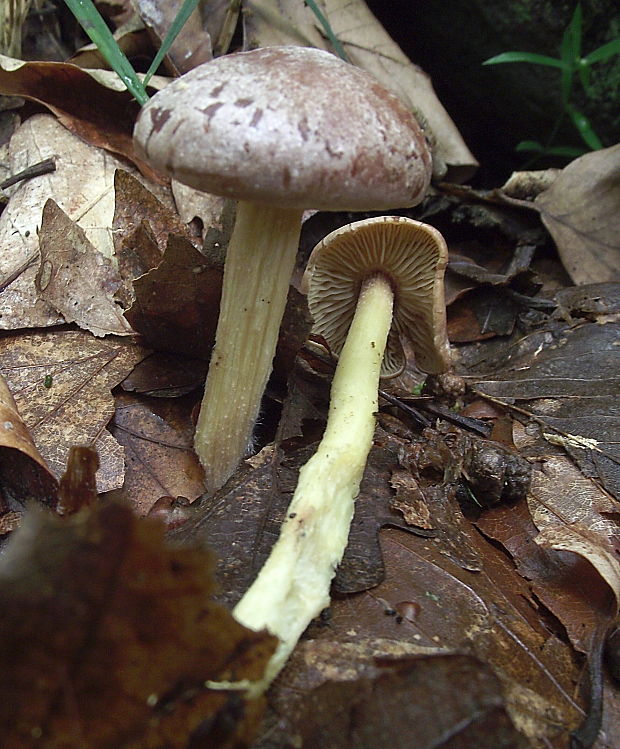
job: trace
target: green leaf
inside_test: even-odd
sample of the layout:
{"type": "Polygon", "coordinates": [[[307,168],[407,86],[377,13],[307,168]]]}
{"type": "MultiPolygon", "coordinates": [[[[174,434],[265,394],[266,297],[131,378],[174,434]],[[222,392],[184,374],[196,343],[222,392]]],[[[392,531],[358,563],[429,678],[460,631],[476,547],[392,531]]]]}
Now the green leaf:
{"type": "Polygon", "coordinates": [[[149,99],[145,89],[125,55],[120,49],[110,30],[96,9],[91,0],[65,0],[67,5],[86,33],[137,101],[143,106],[149,99]]]}
{"type": "Polygon", "coordinates": [[[568,110],[570,117],[585,143],[593,150],[599,150],[603,148],[601,141],[593,130],[590,121],[584,114],[573,107],[569,107],[568,110]]]}
{"type": "Polygon", "coordinates": [[[583,64],[588,65],[598,62],[604,61],[616,54],[620,54],[620,38],[617,38],[601,46],[581,59],[583,64]]]}
{"type": "Polygon", "coordinates": [[[587,94],[591,94],[592,90],[592,86],[590,85],[591,75],[591,70],[590,66],[586,65],[580,65],[578,68],[579,76],[584,90],[587,94]]]}
{"type": "Polygon", "coordinates": [[[144,78],[144,85],[146,85],[156,71],[175,40],[179,33],[198,4],[199,0],[184,0],[182,5],[171,25],[163,41],[144,78]]]}
{"type": "Polygon", "coordinates": [[[581,4],[578,2],[570,22],[563,35],[561,50],[562,59],[572,67],[574,67],[581,55],[582,23],[582,13],[581,4]]]}
{"type": "Polygon", "coordinates": [[[542,65],[563,69],[567,66],[563,60],[547,56],[534,53],[510,51],[497,55],[484,61],[481,65],[490,65],[506,63],[524,62],[542,65]]]}
{"type": "Polygon", "coordinates": [[[527,140],[519,142],[515,148],[516,152],[537,152],[541,153],[545,151],[545,147],[538,141],[527,140]]]}
{"type": "Polygon", "coordinates": [[[340,41],[335,34],[328,20],[316,3],[315,0],[305,0],[305,3],[316,16],[332,46],[340,58],[349,63],[349,59],[340,41]]]}

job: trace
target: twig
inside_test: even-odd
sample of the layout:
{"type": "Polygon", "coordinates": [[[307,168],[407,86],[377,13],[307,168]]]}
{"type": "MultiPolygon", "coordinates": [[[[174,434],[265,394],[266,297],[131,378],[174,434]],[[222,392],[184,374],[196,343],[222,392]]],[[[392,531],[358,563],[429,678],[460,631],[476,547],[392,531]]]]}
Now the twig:
{"type": "Polygon", "coordinates": [[[8,187],[19,182],[48,173],[52,172],[56,170],[55,160],[51,157],[40,162],[36,163],[9,177],[0,183],[0,189],[4,190],[8,187]]]}

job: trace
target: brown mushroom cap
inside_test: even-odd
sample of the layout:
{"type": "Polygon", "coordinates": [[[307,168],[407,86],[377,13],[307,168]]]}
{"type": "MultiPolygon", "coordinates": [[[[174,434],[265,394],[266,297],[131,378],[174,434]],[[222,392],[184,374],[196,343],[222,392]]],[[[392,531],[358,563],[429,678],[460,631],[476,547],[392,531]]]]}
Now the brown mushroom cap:
{"type": "Polygon", "coordinates": [[[397,97],[386,90],[372,76],[320,49],[283,45],[223,56],[197,67],[157,93],[141,111],[133,134],[137,150],[152,166],[201,191],[259,203],[269,203],[297,209],[352,210],[384,209],[414,205],[421,200],[428,187],[432,162],[426,141],[414,116],[397,97]]]}
{"type": "Polygon", "coordinates": [[[381,377],[394,377],[402,372],[406,364],[402,340],[407,339],[413,347],[418,368],[429,373],[439,373],[448,368],[450,359],[447,337],[443,279],[448,253],[445,241],[439,231],[429,225],[403,217],[377,217],[349,224],[329,234],[314,249],[309,260],[304,280],[310,310],[315,322],[313,332],[323,336],[335,353],[340,353],[353,317],[362,283],[373,276],[380,274],[389,279],[394,295],[394,311],[381,373],[381,377]]]}

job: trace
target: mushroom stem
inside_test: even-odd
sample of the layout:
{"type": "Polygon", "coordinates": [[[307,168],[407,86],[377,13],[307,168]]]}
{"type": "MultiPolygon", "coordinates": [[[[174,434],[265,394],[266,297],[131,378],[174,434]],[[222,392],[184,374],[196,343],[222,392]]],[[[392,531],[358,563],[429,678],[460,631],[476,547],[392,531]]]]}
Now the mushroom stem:
{"type": "Polygon", "coordinates": [[[195,436],[195,449],[205,469],[207,489],[212,492],[220,488],[232,474],[249,448],[262,397],[271,369],[299,242],[302,212],[240,201],[237,208],[237,217],[226,255],[221,302],[216,336],[195,436]]]}
{"type": "Polygon", "coordinates": [[[259,692],[265,689],[281,669],[300,636],[310,622],[330,601],[330,584],[346,547],[354,505],[373,438],[381,364],[392,319],[393,293],[389,282],[381,275],[375,275],[363,285],[333,380],[326,430],[316,452],[300,471],[298,483],[281,529],[279,538],[255,581],[232,612],[238,621],[254,630],[267,629],[281,640],[268,665],[264,678],[255,687],[259,692]]]}

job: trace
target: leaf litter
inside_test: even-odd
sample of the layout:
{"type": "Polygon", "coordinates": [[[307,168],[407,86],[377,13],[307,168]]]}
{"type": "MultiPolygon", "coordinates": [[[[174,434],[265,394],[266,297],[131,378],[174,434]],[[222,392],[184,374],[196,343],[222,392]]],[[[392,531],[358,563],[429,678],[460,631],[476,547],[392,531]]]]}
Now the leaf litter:
{"type": "MultiPolygon", "coordinates": [[[[106,502],[84,507],[66,519],[33,508],[10,541],[0,561],[0,593],[3,615],[0,620],[0,659],[3,675],[0,721],[5,746],[65,746],[186,747],[190,741],[199,746],[228,747],[247,745],[256,729],[263,703],[248,699],[243,692],[222,691],[207,686],[211,682],[257,679],[274,647],[273,637],[243,629],[225,608],[213,602],[212,556],[196,547],[174,548],[164,542],[164,526],[156,521],[136,518],[128,507],[106,502]]],[[[68,480],[76,488],[81,482],[68,480]]]]}
{"type": "Polygon", "coordinates": [[[57,478],[64,472],[69,448],[75,444],[91,444],[99,451],[101,465],[98,475],[99,491],[108,491],[122,485],[124,468],[123,449],[105,428],[114,413],[114,400],[111,391],[149,351],[126,339],[98,340],[84,331],[56,330],[47,332],[25,333],[0,339],[0,373],[4,376],[17,404],[20,414],[41,454],[57,478]]]}
{"type": "MultiPolygon", "coordinates": [[[[453,213],[452,232],[476,235],[487,257],[452,240],[454,300],[451,311],[454,341],[475,341],[471,347],[460,345],[461,371],[472,388],[464,401],[493,428],[493,440],[482,440],[433,419],[423,434],[398,403],[403,384],[417,381],[411,371],[382,411],[347,555],[336,579],[334,604],[310,628],[269,697],[270,707],[256,748],[332,742],[334,746],[401,744],[415,721],[422,745],[441,745],[448,733],[468,745],[542,746],[561,743],[574,730],[592,746],[603,713],[598,749],[617,746],[617,706],[608,680],[603,691],[600,652],[617,606],[617,487],[613,366],[617,285],[584,287],[580,297],[534,276],[545,239],[515,227],[527,225],[497,207],[493,220],[506,234],[500,261],[489,257],[499,249],[480,209],[467,209],[461,196],[453,213]],[[534,478],[525,502],[526,487],[524,459],[534,478]],[[589,380],[579,389],[585,361],[589,380]]],[[[200,227],[179,225],[168,193],[152,183],[155,199],[111,160],[96,167],[106,180],[107,212],[93,222],[104,229],[93,248],[117,264],[122,284],[116,295],[124,308],[135,302],[149,312],[133,322],[159,351],[152,355],[132,341],[64,329],[7,336],[1,341],[4,372],[26,424],[53,472],[29,455],[36,479],[54,482],[71,459],[73,440],[95,444],[102,453],[97,489],[119,489],[138,511],[166,519],[173,537],[217,548],[221,600],[232,601],[243,593],[275,536],[300,466],[323,427],[329,367],[316,393],[292,363],[305,336],[303,303],[294,299],[286,318],[292,336],[268,399],[261,431],[275,435],[279,407],[285,408],[277,443],[263,448],[216,498],[202,497],[201,471],[191,449],[191,415],[204,374],[204,361],[169,354],[177,349],[208,355],[209,338],[200,339],[202,312],[217,318],[216,297],[203,304],[205,290],[217,288],[216,271],[227,234],[220,207],[194,203],[178,185],[174,193],[185,222],[201,216],[210,246],[205,256],[195,250],[200,227]],[[170,303],[162,322],[147,297],[173,287],[174,274],[198,264],[215,275],[206,287],[191,284],[170,303]],[[189,298],[193,326],[182,313],[189,298]],[[289,396],[281,403],[288,374],[289,396]]],[[[147,746],[152,735],[199,744],[228,725],[242,744],[249,743],[261,708],[236,695],[205,695],[172,654],[171,635],[151,643],[171,673],[172,687],[162,698],[154,691],[136,701],[135,746],[147,746]]],[[[84,556],[70,556],[92,529],[105,548],[105,564],[131,557],[135,546],[123,540],[147,528],[121,508],[96,504],[61,522],[26,519],[20,554],[59,562],[51,589],[69,601],[74,580],[59,569],[80,569],[84,556]],[[56,547],[68,548],[66,566],[56,547]]],[[[117,730],[116,720],[103,727],[98,716],[117,704],[123,712],[131,689],[118,685],[116,669],[101,676],[100,633],[86,627],[85,666],[69,655],[70,668],[54,662],[54,704],[80,704],[80,717],[92,715],[96,734],[117,730]],[[103,681],[96,684],[105,706],[87,704],[91,664],[103,681]]],[[[82,106],[61,97],[60,80],[83,81],[66,65],[52,84],[46,105],[80,136],[132,157],[127,142],[131,119],[120,118],[108,132],[108,114],[97,105],[85,122],[82,106]]],[[[21,278],[38,249],[36,211],[22,225],[9,246],[23,245],[22,272],[14,265],[7,270],[22,286],[6,307],[5,330],[64,322],[21,278]]],[[[394,54],[359,4],[327,3],[331,21],[339,24],[349,53],[362,53],[382,69],[394,54]],[[352,18],[369,37],[359,41],[352,18]]],[[[35,78],[52,72],[28,63],[23,70],[4,66],[0,79],[44,102],[35,78]]],[[[74,741],[79,725],[68,711],[28,724],[74,741]]],[[[267,11],[248,20],[245,33],[264,39],[274,32],[267,2],[252,5],[267,11]]],[[[148,618],[168,634],[162,589],[155,585],[148,618]]],[[[588,236],[576,219],[572,228],[587,245],[572,252],[597,253],[601,236],[588,236]]],[[[31,201],[40,208],[50,197],[78,223],[55,186],[31,201]]],[[[315,17],[304,7],[302,29],[326,46],[315,17]]],[[[550,192],[543,209],[552,217],[567,209],[550,192]]],[[[86,567],[90,595],[97,591],[99,562],[86,567]]],[[[578,172],[565,191],[583,206],[578,172]]],[[[23,666],[28,679],[41,651],[34,645],[23,666]]],[[[113,101],[93,83],[83,96],[113,101]]],[[[220,12],[216,47],[227,39],[220,12]]],[[[7,216],[18,222],[23,208],[16,201],[7,216]]],[[[431,202],[421,210],[444,221],[431,202]]],[[[42,692],[30,707],[52,704],[42,692]]],[[[562,258],[568,241],[555,236],[562,258]]],[[[204,608],[204,587],[193,585],[204,608]]],[[[96,290],[110,300],[109,283],[96,290]]],[[[28,566],[20,562],[16,572],[28,577],[28,566]]],[[[49,141],[41,134],[35,140],[38,150],[49,141]]],[[[84,453],[84,473],[95,470],[84,453]]],[[[131,636],[124,651],[134,660],[131,636]]],[[[457,397],[441,407],[462,407],[457,397]]],[[[197,566],[213,565],[204,555],[197,566]]]]}

